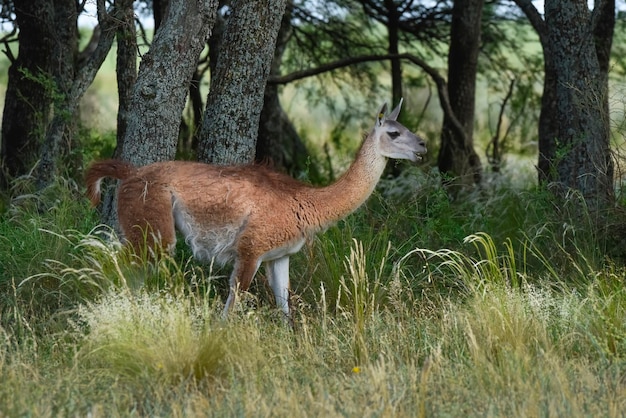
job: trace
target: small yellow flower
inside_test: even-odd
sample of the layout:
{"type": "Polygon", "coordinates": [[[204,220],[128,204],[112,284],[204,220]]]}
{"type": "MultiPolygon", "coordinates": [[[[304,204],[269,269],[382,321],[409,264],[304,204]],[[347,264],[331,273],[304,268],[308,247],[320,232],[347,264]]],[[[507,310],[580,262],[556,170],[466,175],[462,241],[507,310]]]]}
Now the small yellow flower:
{"type": "Polygon", "coordinates": [[[361,371],[360,367],[356,366],[354,368],[353,366],[352,372],[356,374],[360,373],[361,371]]]}

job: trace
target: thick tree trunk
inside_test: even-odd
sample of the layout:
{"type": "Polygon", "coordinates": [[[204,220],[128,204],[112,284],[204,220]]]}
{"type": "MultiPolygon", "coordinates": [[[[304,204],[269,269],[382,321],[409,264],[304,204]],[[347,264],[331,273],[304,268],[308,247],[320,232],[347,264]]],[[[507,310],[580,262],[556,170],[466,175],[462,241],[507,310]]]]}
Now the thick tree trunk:
{"type": "Polygon", "coordinates": [[[543,48],[545,76],[539,127],[539,155],[538,160],[539,182],[561,186],[555,189],[565,193],[570,189],[578,190],[584,198],[588,209],[595,211],[606,207],[613,201],[613,164],[610,147],[610,124],[608,98],[608,81],[609,59],[615,20],[615,0],[596,1],[593,12],[589,11],[587,2],[583,0],[566,1],[550,0],[545,1],[545,21],[529,0],[515,0],[537,32],[543,48]]]}
{"type": "Polygon", "coordinates": [[[104,0],[98,0],[98,19],[102,31],[96,47],[90,55],[75,69],[77,53],[77,33],[76,23],[77,19],[75,11],[73,15],[69,16],[70,11],[55,10],[59,21],[66,19],[73,22],[72,28],[59,29],[59,34],[65,38],[53,53],[59,60],[60,75],[58,77],[57,85],[62,86],[62,98],[55,105],[53,119],[46,133],[41,153],[41,159],[35,173],[38,188],[43,188],[51,181],[57,171],[57,162],[64,134],[75,121],[80,100],[93,81],[97,73],[109,52],[115,35],[116,27],[120,18],[118,9],[114,7],[110,14],[106,12],[104,0]],[[74,48],[70,47],[73,42],[74,48]]]}
{"type": "Polygon", "coordinates": [[[247,163],[254,161],[260,116],[263,105],[264,92],[272,61],[278,32],[285,8],[286,0],[234,0],[231,6],[231,14],[228,18],[220,47],[215,72],[212,77],[200,138],[199,151],[199,160],[220,164],[247,163]]]}
{"type": "MultiPolygon", "coordinates": [[[[49,0],[15,0],[16,21],[20,29],[18,36],[19,54],[9,68],[2,123],[2,137],[0,145],[0,188],[7,188],[11,179],[28,173],[38,158],[40,149],[50,117],[55,94],[54,79],[54,65],[55,59],[50,53],[55,47],[54,3],[49,0]]],[[[68,1],[74,5],[73,0],[68,1]]]]}
{"type": "MultiPolygon", "coordinates": [[[[124,137],[118,143],[117,156],[138,166],[146,165],[154,162],[172,160],[175,156],[181,119],[190,82],[201,53],[210,35],[216,16],[218,0],[171,0],[171,2],[159,1],[159,17],[155,16],[155,21],[159,23],[149,51],[143,56],[130,99],[126,121],[126,129],[124,137]]],[[[116,199],[113,190],[109,189],[103,198],[102,215],[103,223],[117,227],[116,199]]],[[[131,70],[118,68],[117,72],[127,74],[131,70]]]]}
{"type": "Polygon", "coordinates": [[[174,159],[175,155],[182,112],[185,106],[189,83],[214,22],[217,8],[217,0],[200,0],[196,1],[172,0],[161,24],[156,33],[149,51],[142,59],[131,99],[132,112],[128,115],[126,133],[120,152],[121,158],[137,165],[144,165],[154,162],[174,159]]]}
{"type": "Polygon", "coordinates": [[[575,0],[564,2],[557,0],[548,0],[545,4],[545,20],[547,28],[547,43],[542,46],[548,50],[554,65],[549,68],[555,72],[549,76],[554,79],[554,96],[555,102],[553,118],[556,129],[555,136],[541,139],[553,141],[548,178],[567,188],[578,190],[585,199],[589,208],[593,210],[604,207],[612,199],[613,165],[610,150],[610,123],[608,111],[608,66],[605,62],[601,68],[591,23],[591,14],[585,0],[575,0]]]}
{"type": "Polygon", "coordinates": [[[482,16],[483,0],[454,0],[451,30],[451,40],[448,58],[448,90],[451,108],[456,118],[463,128],[463,132],[456,128],[448,114],[444,115],[441,139],[441,146],[438,158],[438,165],[440,172],[446,176],[453,195],[460,189],[464,189],[480,182],[482,169],[480,160],[473,147],[473,133],[475,113],[475,95],[477,66],[480,43],[480,33],[482,16]]]}

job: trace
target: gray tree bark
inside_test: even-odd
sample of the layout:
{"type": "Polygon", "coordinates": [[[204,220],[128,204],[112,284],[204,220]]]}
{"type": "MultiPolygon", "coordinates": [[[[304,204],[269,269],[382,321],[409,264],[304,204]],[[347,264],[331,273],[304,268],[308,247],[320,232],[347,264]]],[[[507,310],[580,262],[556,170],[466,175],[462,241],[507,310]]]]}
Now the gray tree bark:
{"type": "Polygon", "coordinates": [[[59,21],[70,19],[74,23],[67,27],[58,29],[58,44],[51,53],[59,60],[58,64],[59,68],[55,80],[61,98],[54,105],[54,115],[46,132],[41,151],[40,161],[36,168],[35,175],[38,189],[42,188],[49,184],[57,173],[57,164],[64,134],[75,121],[80,100],[91,84],[110,50],[115,34],[115,28],[120,18],[118,9],[114,7],[110,14],[105,11],[105,0],[97,0],[98,18],[101,33],[94,51],[76,67],[77,55],[77,41],[76,12],[75,7],[72,16],[70,8],[63,10],[55,9],[59,21]]]}
{"type": "Polygon", "coordinates": [[[211,79],[211,85],[199,140],[199,160],[220,164],[234,164],[249,163],[254,161],[260,116],[263,105],[264,92],[272,61],[278,32],[285,8],[286,0],[234,0],[231,5],[231,12],[225,27],[215,71],[211,79]]]}
{"type": "Polygon", "coordinates": [[[200,55],[211,32],[215,19],[218,0],[172,0],[160,26],[156,33],[149,51],[142,60],[129,107],[133,110],[128,114],[126,132],[120,151],[121,158],[137,165],[144,165],[158,161],[172,160],[175,156],[181,117],[186,101],[189,84],[200,55]]]}
{"type": "MultiPolygon", "coordinates": [[[[280,102],[279,93],[281,86],[268,80],[264,94],[264,103],[260,118],[255,160],[259,163],[269,163],[273,166],[294,174],[307,169],[307,163],[310,155],[295,128],[284,111],[280,102]]],[[[286,8],[277,38],[273,61],[271,67],[269,78],[279,76],[284,52],[292,31],[291,18],[291,13],[293,6],[293,0],[288,0],[286,8]]],[[[310,167],[309,170],[315,170],[315,167],[310,167]]],[[[313,172],[314,176],[317,176],[317,172],[313,172]]]]}
{"type": "Polygon", "coordinates": [[[515,0],[519,7],[523,10],[538,34],[543,48],[545,76],[539,131],[539,178],[541,182],[555,184],[563,194],[570,189],[580,192],[591,212],[605,208],[613,201],[613,163],[610,146],[610,125],[608,99],[608,60],[615,21],[615,0],[599,0],[591,13],[585,0],[572,0],[568,1],[550,0],[545,1],[545,21],[540,15],[529,0],[515,0]]]}
{"type": "MultiPolygon", "coordinates": [[[[181,117],[185,104],[189,84],[201,53],[210,35],[216,16],[218,0],[171,0],[164,11],[159,8],[159,16],[155,18],[159,24],[149,51],[142,59],[137,77],[131,95],[125,122],[125,135],[117,143],[116,156],[137,166],[147,165],[154,162],[172,160],[175,156],[181,117]]],[[[117,223],[116,198],[112,188],[108,188],[103,198],[101,219],[103,223],[116,227],[117,223]]],[[[128,76],[129,69],[118,69],[118,84],[120,75],[128,76]]],[[[159,6],[165,6],[164,2],[158,2],[159,6]]]]}
{"type": "Polygon", "coordinates": [[[138,48],[137,44],[133,5],[133,0],[117,0],[118,5],[122,19],[116,33],[117,45],[116,72],[118,91],[117,137],[117,147],[114,156],[119,158],[123,147],[123,143],[126,137],[127,118],[132,111],[131,102],[133,90],[137,77],[137,58],[138,48]]]}

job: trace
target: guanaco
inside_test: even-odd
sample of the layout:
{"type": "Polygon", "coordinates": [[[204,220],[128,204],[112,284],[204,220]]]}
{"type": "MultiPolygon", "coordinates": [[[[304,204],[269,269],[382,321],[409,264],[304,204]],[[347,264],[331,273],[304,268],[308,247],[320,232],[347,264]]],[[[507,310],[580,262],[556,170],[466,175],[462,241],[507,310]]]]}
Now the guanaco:
{"type": "Polygon", "coordinates": [[[120,229],[126,242],[137,252],[143,245],[172,252],[176,242],[176,229],[183,235],[195,258],[205,261],[213,260],[222,265],[234,262],[229,293],[223,313],[225,317],[236,301],[238,291],[246,291],[262,262],[266,263],[267,278],[276,300],[277,307],[289,318],[289,257],[300,250],[308,238],[356,210],[372,193],[384,170],[388,159],[405,159],[416,163],[427,150],[424,140],[396,121],[402,105],[403,101],[386,117],[386,102],[378,112],[374,127],[364,140],[351,166],[335,183],[325,187],[315,187],[263,166],[255,165],[222,166],[180,161],[159,162],[140,167],[118,160],[105,160],[92,164],[86,173],[87,195],[95,207],[100,201],[100,183],[106,177],[121,180],[117,192],[117,207],[120,229]]]}

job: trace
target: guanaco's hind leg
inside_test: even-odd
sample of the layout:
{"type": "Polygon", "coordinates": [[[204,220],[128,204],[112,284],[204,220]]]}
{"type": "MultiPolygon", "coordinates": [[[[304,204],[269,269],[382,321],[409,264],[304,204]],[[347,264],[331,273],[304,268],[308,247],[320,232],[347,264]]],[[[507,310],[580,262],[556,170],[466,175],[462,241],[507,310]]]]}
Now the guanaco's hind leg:
{"type": "Polygon", "coordinates": [[[237,259],[230,277],[230,284],[229,295],[226,302],[222,316],[226,318],[229,312],[236,302],[238,291],[247,291],[259,267],[260,263],[257,259],[237,259]]]}
{"type": "Polygon", "coordinates": [[[150,184],[143,180],[137,179],[123,183],[119,189],[118,202],[118,209],[119,223],[125,238],[138,255],[143,247],[156,254],[164,250],[169,251],[173,250],[176,240],[174,221],[172,210],[172,200],[170,192],[164,188],[150,184]]]}

